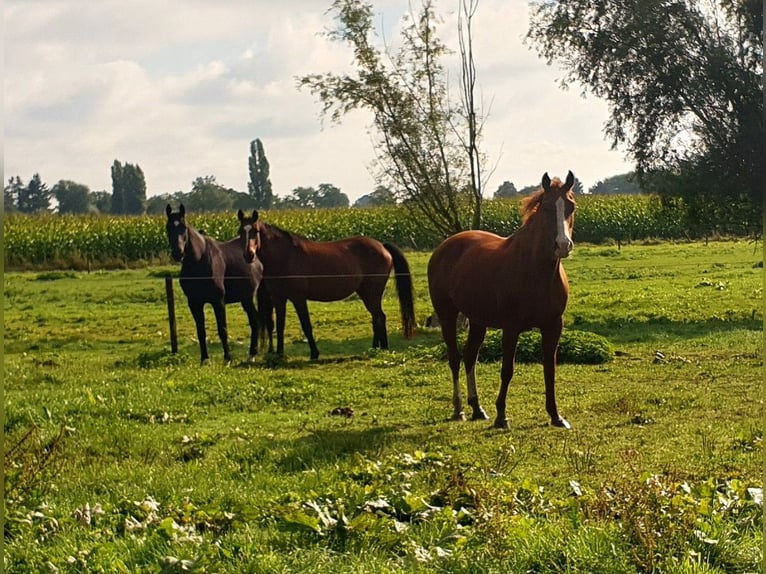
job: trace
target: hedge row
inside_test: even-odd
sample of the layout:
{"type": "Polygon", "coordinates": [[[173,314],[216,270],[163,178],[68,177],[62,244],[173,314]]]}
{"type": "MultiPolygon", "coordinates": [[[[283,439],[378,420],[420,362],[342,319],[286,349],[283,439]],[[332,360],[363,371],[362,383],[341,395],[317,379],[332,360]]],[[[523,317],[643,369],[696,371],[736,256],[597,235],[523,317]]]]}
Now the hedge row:
{"type": "MultiPolygon", "coordinates": [[[[119,262],[127,264],[143,260],[167,259],[168,247],[165,232],[165,216],[15,215],[5,216],[3,223],[4,264],[8,267],[35,265],[74,267],[119,262]]],[[[416,221],[404,207],[361,209],[330,209],[275,211],[261,213],[263,220],[315,240],[330,240],[356,235],[366,235],[407,248],[427,250],[436,247],[441,237],[416,221]]],[[[611,240],[621,242],[648,238],[677,239],[686,237],[684,221],[680,212],[661,208],[658,201],[646,196],[579,196],[576,214],[574,241],[598,243],[611,240]]],[[[518,200],[491,200],[483,203],[484,229],[508,236],[521,225],[518,200]]],[[[237,219],[234,213],[191,214],[187,216],[190,223],[208,235],[221,239],[233,238],[237,230],[237,219]]]]}

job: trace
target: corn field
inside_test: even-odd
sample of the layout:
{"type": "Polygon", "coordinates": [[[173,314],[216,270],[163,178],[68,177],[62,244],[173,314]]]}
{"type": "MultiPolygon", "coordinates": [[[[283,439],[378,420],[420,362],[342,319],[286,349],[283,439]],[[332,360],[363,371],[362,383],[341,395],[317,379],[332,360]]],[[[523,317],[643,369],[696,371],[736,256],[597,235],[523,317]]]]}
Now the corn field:
{"type": "MultiPolygon", "coordinates": [[[[39,266],[54,268],[76,268],[114,266],[127,266],[140,262],[167,261],[169,251],[165,231],[165,215],[140,216],[84,215],[28,215],[8,214],[3,219],[4,264],[8,268],[39,266]]],[[[441,239],[437,234],[418,222],[406,208],[401,206],[361,209],[323,209],[262,212],[262,220],[314,240],[331,240],[357,235],[366,235],[410,249],[425,250],[433,249],[441,239]]],[[[575,220],[574,241],[597,243],[612,241],[620,244],[642,239],[681,239],[688,236],[683,217],[679,211],[663,209],[655,198],[644,196],[579,196],[575,220]]],[[[519,200],[488,200],[483,203],[483,228],[504,236],[513,233],[520,225],[519,200]]],[[[192,213],[187,216],[189,223],[204,233],[218,239],[230,239],[236,234],[238,222],[235,213],[192,213]]]]}

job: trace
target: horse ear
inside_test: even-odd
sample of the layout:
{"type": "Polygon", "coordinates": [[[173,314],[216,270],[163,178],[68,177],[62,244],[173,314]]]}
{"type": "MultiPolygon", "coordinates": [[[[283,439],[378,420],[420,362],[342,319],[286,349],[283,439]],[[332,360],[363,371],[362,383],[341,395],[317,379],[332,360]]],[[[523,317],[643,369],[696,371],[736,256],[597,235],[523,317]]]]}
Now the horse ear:
{"type": "Polygon", "coordinates": [[[182,219],[183,218],[185,217],[185,206],[182,204],[180,204],[179,209],[179,213],[182,219]]]}
{"type": "Polygon", "coordinates": [[[572,187],[574,183],[575,179],[573,174],[571,170],[568,173],[565,183],[565,186],[564,191],[569,191],[572,187]]]}
{"type": "Polygon", "coordinates": [[[242,221],[244,217],[244,213],[241,208],[240,210],[239,208],[237,215],[238,219],[240,222],[242,221]]]}
{"type": "Polygon", "coordinates": [[[170,217],[172,213],[172,208],[170,204],[168,203],[166,207],[166,213],[168,217],[170,217]]]}
{"type": "Polygon", "coordinates": [[[544,190],[544,191],[548,192],[550,189],[551,180],[547,172],[545,172],[542,178],[542,186],[544,190]]]}
{"type": "Polygon", "coordinates": [[[257,221],[259,216],[259,214],[257,210],[253,210],[252,216],[253,222],[257,221]]]}

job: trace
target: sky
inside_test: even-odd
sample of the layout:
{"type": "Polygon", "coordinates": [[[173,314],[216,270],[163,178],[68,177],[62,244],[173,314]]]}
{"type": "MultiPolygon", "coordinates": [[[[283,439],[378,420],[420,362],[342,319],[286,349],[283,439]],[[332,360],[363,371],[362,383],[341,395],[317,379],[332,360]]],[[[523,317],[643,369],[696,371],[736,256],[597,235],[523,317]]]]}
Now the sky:
{"type": "MultiPolygon", "coordinates": [[[[247,192],[249,145],[257,137],[263,142],[275,195],[285,197],[297,187],[316,187],[322,183],[333,184],[353,201],[375,189],[372,115],[357,110],[337,124],[321,117],[321,104],[309,91],[297,89],[296,77],[311,73],[350,71],[352,51],[322,34],[333,25],[327,0],[4,0],[4,179],[18,175],[25,183],[37,172],[49,187],[63,179],[85,184],[93,191],[111,191],[110,169],[114,161],[139,165],[145,174],[148,196],[190,190],[195,178],[212,175],[223,186],[247,192]]],[[[485,116],[483,147],[491,175],[484,188],[487,198],[506,180],[519,188],[539,183],[544,172],[563,178],[570,169],[587,189],[600,180],[632,170],[632,163],[602,135],[609,108],[594,96],[583,97],[581,86],[559,87],[565,72],[547,64],[523,40],[529,21],[526,0],[480,0],[473,24],[478,96],[485,116]]],[[[380,41],[395,46],[403,17],[418,0],[380,0],[373,3],[380,41]]],[[[443,17],[438,32],[442,41],[457,50],[457,0],[436,0],[443,17]]],[[[454,58],[446,60],[450,80],[460,80],[454,58]]]]}

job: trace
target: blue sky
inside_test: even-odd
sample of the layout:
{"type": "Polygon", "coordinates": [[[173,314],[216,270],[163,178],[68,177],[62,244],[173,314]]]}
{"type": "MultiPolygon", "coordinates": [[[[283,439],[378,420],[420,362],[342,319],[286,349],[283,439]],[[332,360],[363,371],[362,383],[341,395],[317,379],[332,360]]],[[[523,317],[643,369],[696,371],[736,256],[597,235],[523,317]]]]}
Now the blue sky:
{"type": "MultiPolygon", "coordinates": [[[[146,177],[148,195],[189,190],[195,177],[213,175],[221,185],[247,191],[249,142],[260,137],[270,164],[274,192],[283,197],[299,186],[336,185],[353,200],[375,189],[370,167],[374,157],[369,114],[355,111],[338,125],[320,119],[320,106],[310,93],[297,90],[295,77],[308,73],[341,72],[350,66],[351,52],[320,34],[331,25],[328,0],[220,0],[133,0],[129,2],[109,0],[6,0],[4,7],[4,178],[18,175],[26,182],[37,171],[50,187],[62,178],[84,183],[94,190],[111,190],[110,168],[114,160],[141,165],[146,177]]],[[[539,182],[543,172],[563,177],[570,168],[587,188],[599,180],[632,169],[621,151],[613,151],[601,132],[608,113],[605,103],[590,96],[583,99],[579,85],[561,91],[562,71],[546,65],[522,40],[527,28],[527,3],[523,0],[481,0],[474,23],[474,46],[480,94],[487,112],[483,146],[492,174],[484,192],[489,196],[507,179],[519,188],[539,182]]],[[[376,17],[388,43],[397,42],[399,22],[409,8],[408,0],[375,1],[376,17]]],[[[437,2],[444,15],[439,37],[456,49],[456,0],[437,2]]],[[[450,78],[459,79],[458,68],[450,69],[450,78]]]]}

